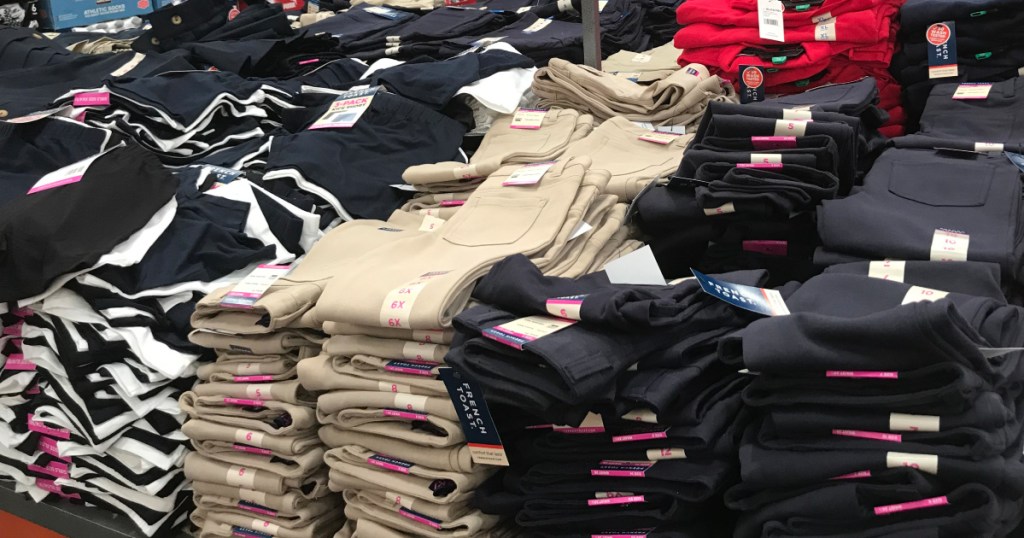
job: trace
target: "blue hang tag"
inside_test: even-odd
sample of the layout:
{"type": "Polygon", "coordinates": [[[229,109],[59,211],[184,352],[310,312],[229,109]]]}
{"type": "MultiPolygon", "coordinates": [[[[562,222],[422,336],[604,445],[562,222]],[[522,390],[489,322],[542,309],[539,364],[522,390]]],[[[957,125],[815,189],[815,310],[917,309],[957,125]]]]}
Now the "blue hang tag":
{"type": "Polygon", "coordinates": [[[954,77],[958,76],[955,21],[945,21],[930,25],[926,31],[926,40],[928,44],[928,53],[929,79],[954,77]]]}
{"type": "Polygon", "coordinates": [[[790,313],[781,295],[777,290],[761,288],[725,282],[710,277],[694,269],[690,270],[697,279],[703,291],[721,300],[738,307],[761,314],[770,316],[789,315],[790,313]]]}

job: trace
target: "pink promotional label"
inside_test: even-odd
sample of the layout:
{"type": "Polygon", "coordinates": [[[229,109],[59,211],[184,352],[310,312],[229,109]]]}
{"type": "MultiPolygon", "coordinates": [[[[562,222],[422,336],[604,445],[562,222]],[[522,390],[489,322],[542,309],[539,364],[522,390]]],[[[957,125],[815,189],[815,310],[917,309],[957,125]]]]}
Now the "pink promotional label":
{"type": "Polygon", "coordinates": [[[633,496],[628,496],[614,497],[599,499],[589,499],[587,502],[589,506],[600,506],[624,504],[637,503],[645,502],[645,495],[635,495],[633,496]]]}
{"type": "Polygon", "coordinates": [[[319,59],[313,58],[314,59],[309,59],[300,61],[299,60],[298,65],[306,65],[318,63],[321,61],[319,59]]]}
{"type": "Polygon", "coordinates": [[[249,453],[260,455],[268,456],[272,455],[272,451],[268,449],[261,448],[240,444],[233,444],[232,447],[234,450],[249,453]]]}
{"type": "Polygon", "coordinates": [[[37,365],[24,359],[22,354],[11,354],[5,362],[3,368],[4,370],[17,371],[34,371],[37,369],[37,365]]]}
{"type": "Polygon", "coordinates": [[[241,500],[237,505],[238,508],[244,510],[258,514],[276,518],[279,512],[253,503],[249,503],[241,500]]]}
{"type": "Polygon", "coordinates": [[[841,480],[852,479],[869,478],[873,475],[870,470],[863,470],[834,477],[829,480],[841,480]]]}
{"type": "Polygon", "coordinates": [[[13,315],[18,317],[25,318],[29,317],[33,315],[33,310],[27,307],[23,307],[12,311],[13,315]]]}
{"type": "Polygon", "coordinates": [[[74,95],[73,106],[77,107],[98,106],[110,106],[110,92],[85,92],[74,95]]]}
{"type": "Polygon", "coordinates": [[[457,207],[462,206],[467,202],[464,200],[444,200],[440,202],[440,207],[457,207]]]}
{"type": "Polygon", "coordinates": [[[37,444],[37,448],[42,452],[68,462],[72,461],[70,457],[64,457],[60,456],[56,440],[45,436],[40,438],[37,444]]]}
{"type": "Polygon", "coordinates": [[[51,462],[45,467],[40,466],[33,464],[28,464],[28,470],[49,475],[58,478],[68,478],[70,477],[68,465],[65,463],[55,462],[51,462]]]}
{"type": "Polygon", "coordinates": [[[260,400],[245,399],[231,398],[224,398],[223,400],[225,404],[247,407],[264,407],[264,401],[260,400]]]}
{"type": "Polygon", "coordinates": [[[80,495],[76,494],[70,494],[66,493],[52,480],[37,478],[36,481],[36,486],[49,492],[68,499],[80,499],[80,495]]]}
{"type": "Polygon", "coordinates": [[[870,379],[898,379],[899,371],[826,371],[825,375],[828,378],[847,378],[870,379]]]}
{"type": "Polygon", "coordinates": [[[21,336],[22,332],[23,321],[20,321],[15,324],[10,326],[4,327],[2,333],[4,335],[21,336]]]}
{"type": "Polygon", "coordinates": [[[875,515],[887,515],[895,513],[947,505],[949,504],[948,500],[946,496],[942,496],[923,500],[904,503],[874,507],[874,511],[875,515]]]}
{"type": "Polygon", "coordinates": [[[663,439],[667,438],[667,429],[666,431],[642,433],[629,435],[615,436],[611,439],[613,443],[627,442],[631,442],[656,439],[663,439]]]}
{"type": "Polygon", "coordinates": [[[788,241],[782,240],[746,240],[742,242],[742,248],[744,251],[774,256],[788,256],[788,241]]]}
{"type": "Polygon", "coordinates": [[[61,428],[53,428],[46,425],[41,422],[34,420],[34,414],[28,414],[27,421],[29,430],[60,439],[65,440],[70,440],[70,434],[69,430],[61,428]]]}
{"type": "Polygon", "coordinates": [[[407,518],[417,522],[431,527],[435,529],[441,529],[441,522],[423,515],[404,508],[399,508],[399,514],[407,518]]]}
{"type": "Polygon", "coordinates": [[[428,417],[426,414],[392,409],[383,409],[383,415],[389,417],[402,418],[402,419],[418,421],[427,421],[428,417]]]}
{"type": "Polygon", "coordinates": [[[898,434],[842,429],[833,429],[831,434],[838,436],[842,436],[876,440],[900,443],[902,442],[902,436],[898,434]]]}
{"type": "Polygon", "coordinates": [[[572,427],[561,427],[552,425],[553,430],[559,433],[566,434],[587,434],[602,433],[606,431],[603,426],[572,427]]]}
{"type": "Polygon", "coordinates": [[[751,143],[754,148],[758,150],[767,149],[789,149],[797,147],[797,141],[795,136],[755,136],[751,138],[751,143]]]}
{"type": "Polygon", "coordinates": [[[737,163],[735,168],[761,169],[783,169],[783,163],[737,163]]]}
{"type": "Polygon", "coordinates": [[[252,375],[250,376],[233,376],[233,382],[238,383],[263,382],[268,382],[274,380],[273,376],[269,375],[252,375]]]}

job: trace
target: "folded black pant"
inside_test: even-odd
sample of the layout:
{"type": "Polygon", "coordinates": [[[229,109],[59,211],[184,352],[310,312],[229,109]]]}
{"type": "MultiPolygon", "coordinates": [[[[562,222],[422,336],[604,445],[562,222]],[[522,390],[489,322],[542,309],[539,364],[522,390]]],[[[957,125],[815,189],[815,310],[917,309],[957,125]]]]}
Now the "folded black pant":
{"type": "Polygon", "coordinates": [[[661,494],[625,495],[634,502],[619,504],[594,505],[594,500],[599,502],[613,499],[568,499],[536,498],[528,499],[514,519],[517,525],[531,529],[542,528],[560,528],[576,530],[589,529],[598,533],[611,526],[628,529],[651,528],[671,523],[696,519],[706,513],[706,506],[699,504],[682,502],[672,496],[661,494]]]}
{"type": "MultiPolygon", "coordinates": [[[[1024,80],[1020,77],[1004,81],[993,83],[986,99],[961,100],[952,98],[959,84],[941,84],[933,87],[920,122],[920,133],[928,136],[959,139],[966,133],[978,140],[989,142],[1005,142],[1013,144],[1024,144],[1024,119],[1017,116],[1024,105],[1024,80]]],[[[1014,63],[1019,66],[1024,57],[1014,63]]]]}
{"type": "Polygon", "coordinates": [[[793,213],[813,208],[822,200],[834,198],[840,183],[835,175],[810,167],[798,165],[775,164],[768,168],[745,167],[728,163],[709,162],[699,166],[694,177],[698,183],[695,190],[696,199],[702,208],[717,208],[729,202],[739,203],[758,204],[765,208],[758,213],[784,218],[793,213]]]}
{"type": "Polygon", "coordinates": [[[943,262],[917,261],[897,261],[855,262],[828,266],[824,273],[849,274],[866,276],[871,275],[873,266],[882,275],[889,274],[888,267],[898,265],[903,276],[900,281],[917,286],[968,295],[991,298],[1001,302],[1006,300],[1001,284],[1000,267],[994,263],[976,262],[964,262],[953,264],[943,262]]]}

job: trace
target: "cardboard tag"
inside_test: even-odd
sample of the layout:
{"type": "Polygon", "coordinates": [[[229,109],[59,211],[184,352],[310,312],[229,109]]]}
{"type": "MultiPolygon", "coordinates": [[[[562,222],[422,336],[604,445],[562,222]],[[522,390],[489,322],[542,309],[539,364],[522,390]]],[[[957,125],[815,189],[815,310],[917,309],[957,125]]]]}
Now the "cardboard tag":
{"type": "Polygon", "coordinates": [[[906,414],[900,413],[890,413],[889,424],[889,430],[894,431],[923,432],[937,432],[941,431],[940,425],[941,421],[941,417],[937,416],[906,414]]]}
{"type": "Polygon", "coordinates": [[[661,145],[666,145],[670,144],[680,137],[679,135],[671,133],[653,131],[648,133],[643,134],[638,137],[639,140],[655,143],[661,145]]]}
{"type": "Polygon", "coordinates": [[[751,139],[751,145],[757,150],[786,149],[792,149],[797,147],[797,143],[796,136],[753,136],[751,139]]]}
{"type": "Polygon", "coordinates": [[[637,53],[629,60],[634,63],[649,63],[653,58],[653,56],[643,53],[637,53]]]}
{"type": "Polygon", "coordinates": [[[580,313],[582,305],[586,295],[575,295],[548,299],[546,302],[546,310],[551,315],[565,319],[581,321],[580,313]]]}
{"type": "Polygon", "coordinates": [[[72,109],[73,107],[65,106],[32,113],[27,115],[5,120],[10,123],[28,123],[40,120],[55,115],[67,117],[72,109]]]}
{"type": "Polygon", "coordinates": [[[6,358],[3,366],[3,370],[10,371],[34,371],[38,368],[36,364],[25,359],[21,353],[14,353],[6,358]]]}
{"type": "Polygon", "coordinates": [[[588,506],[597,506],[618,505],[625,504],[642,503],[646,502],[644,495],[634,495],[630,496],[612,496],[603,498],[591,499],[587,500],[588,506]]]}
{"type": "Polygon", "coordinates": [[[814,120],[776,120],[774,135],[777,137],[783,137],[787,136],[800,137],[805,135],[808,124],[814,120]]]}
{"type": "Polygon", "coordinates": [[[379,323],[381,327],[401,328],[408,328],[412,309],[419,295],[431,280],[446,275],[450,271],[433,271],[421,275],[416,279],[390,291],[382,304],[379,316],[379,323]]]}
{"type": "Polygon", "coordinates": [[[996,152],[1000,152],[1004,151],[1004,144],[1000,143],[976,142],[974,147],[974,151],[979,153],[996,152]]]}
{"type": "Polygon", "coordinates": [[[522,30],[522,33],[529,34],[535,33],[545,28],[552,23],[552,19],[540,19],[528,27],[522,30]]]}
{"type": "Polygon", "coordinates": [[[611,284],[649,285],[665,286],[666,281],[654,256],[650,246],[647,245],[635,251],[610,262],[605,266],[604,270],[611,284]]]}
{"type": "Polygon", "coordinates": [[[744,251],[762,254],[772,256],[788,256],[788,241],[782,240],[744,240],[742,243],[742,248],[744,251]]]}
{"type": "Polygon", "coordinates": [[[969,247],[970,235],[954,231],[942,229],[936,229],[934,233],[930,251],[930,261],[967,261],[969,247]]]}
{"type": "Polygon", "coordinates": [[[933,302],[947,296],[949,292],[916,286],[913,286],[907,291],[900,305],[904,305],[916,302],[933,302]]]}
{"type": "Polygon", "coordinates": [[[46,174],[33,185],[28,192],[29,195],[48,190],[71,184],[81,181],[91,164],[103,154],[96,155],[46,174]]]}
{"type": "Polygon", "coordinates": [[[287,274],[291,269],[291,265],[274,265],[264,264],[257,267],[222,298],[219,305],[230,308],[251,309],[269,288],[280,278],[287,274]]]}
{"type": "Polygon", "coordinates": [[[510,466],[498,431],[485,400],[485,394],[477,382],[462,375],[451,368],[441,368],[440,376],[455,407],[474,462],[483,465],[510,466]]]}
{"type": "Polygon", "coordinates": [[[315,122],[309,128],[310,130],[340,128],[352,128],[369,107],[373,98],[379,90],[381,86],[374,86],[369,88],[342,93],[333,101],[326,112],[315,122]]]}
{"type": "Polygon", "coordinates": [[[576,323],[577,321],[543,315],[535,315],[514,320],[482,331],[483,336],[520,350],[528,343],[566,328],[576,323]]]}
{"type": "Polygon", "coordinates": [[[958,76],[955,24],[952,20],[930,25],[926,30],[925,37],[928,44],[928,55],[929,79],[953,77],[958,76]]]}
{"type": "Polygon", "coordinates": [[[830,480],[860,479],[861,478],[869,478],[873,475],[870,470],[866,470],[862,471],[859,471],[838,476],[830,478],[830,480]]]}
{"type": "Polygon", "coordinates": [[[536,130],[541,128],[547,110],[537,109],[530,109],[518,108],[515,112],[509,128],[520,129],[536,130]]]}
{"type": "Polygon", "coordinates": [[[813,112],[809,110],[803,109],[797,109],[785,109],[782,111],[783,115],[783,119],[790,120],[804,120],[804,121],[813,119],[813,112]]]}
{"type": "Polygon", "coordinates": [[[721,206],[714,208],[704,208],[703,211],[706,216],[715,216],[735,213],[736,211],[735,205],[733,202],[729,202],[721,206]]]}
{"type": "Polygon", "coordinates": [[[982,100],[987,99],[989,93],[992,87],[992,83],[960,83],[951,98],[955,100],[982,100]]]}
{"type": "Polygon", "coordinates": [[[843,371],[831,370],[825,372],[825,378],[868,379],[878,379],[895,380],[899,377],[897,371],[843,371]]]}
{"type": "Polygon", "coordinates": [[[399,515],[416,522],[435,529],[441,529],[442,521],[413,511],[403,507],[398,510],[399,515]]]}
{"type": "Polygon", "coordinates": [[[729,283],[712,278],[696,270],[690,268],[704,292],[735,306],[760,314],[773,316],[791,314],[781,295],[777,290],[758,288],[744,285],[729,283]]]}
{"type": "Polygon", "coordinates": [[[783,4],[781,0],[757,0],[759,37],[762,39],[780,42],[785,42],[785,36],[783,12],[784,8],[783,4]]]}
{"type": "Polygon", "coordinates": [[[873,507],[874,514],[879,516],[892,514],[907,511],[948,505],[949,502],[946,496],[942,496],[933,498],[910,502],[873,507]]]}
{"type": "Polygon", "coordinates": [[[239,501],[236,506],[240,509],[269,517],[277,517],[278,512],[267,507],[246,501],[239,501]]]}
{"type": "Polygon", "coordinates": [[[937,475],[939,460],[937,455],[891,452],[886,453],[886,462],[887,468],[906,467],[910,467],[930,474],[937,475]]]}
{"type": "Polygon", "coordinates": [[[27,416],[27,426],[29,431],[40,433],[49,437],[64,440],[70,440],[71,436],[70,431],[64,428],[57,428],[49,426],[40,421],[35,420],[34,414],[30,413],[27,416]]]}
{"type": "Polygon", "coordinates": [[[432,232],[438,229],[447,222],[443,219],[429,215],[425,215],[423,221],[418,229],[419,231],[432,232]]]}
{"type": "Polygon", "coordinates": [[[557,163],[554,160],[548,162],[544,162],[527,164],[522,166],[512,173],[507,179],[502,182],[502,186],[516,186],[533,185],[539,182],[547,171],[557,163]]]}
{"type": "Polygon", "coordinates": [[[882,261],[870,261],[869,268],[868,277],[899,282],[903,282],[905,277],[905,272],[906,262],[897,260],[886,260],[882,261]]]}
{"type": "Polygon", "coordinates": [[[740,99],[743,104],[754,102],[765,101],[765,73],[764,69],[758,66],[744,65],[739,65],[739,71],[740,99]]]}

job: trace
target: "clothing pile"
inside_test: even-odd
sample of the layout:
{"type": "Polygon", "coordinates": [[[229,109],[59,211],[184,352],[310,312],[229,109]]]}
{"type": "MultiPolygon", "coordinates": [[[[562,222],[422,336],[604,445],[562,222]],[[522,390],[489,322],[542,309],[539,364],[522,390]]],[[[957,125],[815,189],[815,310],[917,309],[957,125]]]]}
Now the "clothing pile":
{"type": "Polygon", "coordinates": [[[811,261],[815,243],[812,213],[822,202],[848,193],[884,140],[876,130],[878,110],[873,104],[878,92],[871,78],[860,82],[816,89],[803,94],[746,105],[711,102],[693,141],[668,183],[653,185],[637,197],[635,223],[646,233],[664,275],[671,277],[689,276],[691,267],[711,272],[769,268],[775,283],[807,278],[818,272],[811,261]]]}
{"type": "Polygon", "coordinates": [[[880,106],[890,115],[882,131],[889,137],[903,134],[904,113],[900,103],[900,88],[888,71],[896,46],[897,26],[896,17],[902,0],[873,0],[808,2],[789,0],[767,2],[778,6],[761,9],[762,0],[689,0],[678,7],[677,20],[683,27],[675,36],[675,46],[682,49],[679,64],[702,63],[724,78],[737,82],[742,78],[769,94],[792,94],[823,85],[851,82],[870,76],[876,80],[880,94],[880,106]],[[741,73],[741,67],[760,67],[763,73],[741,73]]]}
{"type": "MultiPolygon", "coordinates": [[[[741,429],[741,394],[750,377],[717,361],[717,338],[747,324],[753,318],[703,293],[694,279],[665,287],[614,285],[602,271],[575,280],[544,276],[525,256],[511,256],[493,267],[472,292],[480,304],[455,317],[456,333],[446,362],[481,385],[488,404],[498,416],[502,436],[515,441],[509,455],[512,466],[485,486],[476,502],[486,512],[509,516],[530,536],[630,535],[652,528],[656,536],[709,536],[722,510],[721,493],[736,480],[735,451],[741,429]],[[523,327],[547,327],[531,334],[523,327]]],[[[763,270],[722,275],[722,279],[758,286],[766,278],[763,270]]]]}
{"type": "Polygon", "coordinates": [[[740,451],[742,482],[725,496],[730,507],[740,511],[734,537],[754,537],[769,532],[795,536],[1007,536],[1024,517],[1024,475],[1020,385],[1023,308],[1008,305],[999,289],[999,269],[991,264],[885,261],[848,267],[835,266],[826,274],[814,277],[785,299],[791,315],[761,319],[721,341],[720,359],[757,373],[743,397],[758,417],[746,431],[740,451]]]}
{"type": "MultiPolygon", "coordinates": [[[[217,361],[199,368],[200,383],[181,397],[180,403],[191,419],[182,427],[196,451],[185,458],[185,475],[194,482],[196,508],[191,517],[202,537],[228,537],[243,533],[264,533],[285,538],[312,538],[334,533],[342,526],[341,499],[328,490],[323,446],[317,435],[316,396],[299,385],[296,367],[300,360],[315,355],[323,338],[313,330],[289,327],[287,321],[302,317],[303,286],[288,287],[291,278],[302,278],[303,270],[298,268],[260,296],[259,283],[268,277],[221,288],[202,299],[193,313],[191,341],[217,351],[217,361]]],[[[265,265],[256,270],[271,275],[284,273],[290,266],[265,265]]],[[[306,258],[313,259],[320,244],[306,258]]],[[[297,322],[294,327],[309,327],[297,322]]]]}
{"type": "Polygon", "coordinates": [[[937,84],[959,81],[985,83],[999,82],[1021,76],[1024,63],[1024,50],[1021,46],[1023,37],[1016,29],[1024,17],[1024,7],[1017,2],[993,0],[976,0],[967,2],[914,0],[907,0],[900,10],[901,27],[899,33],[900,49],[892,60],[891,73],[904,88],[903,99],[908,119],[908,133],[916,129],[931,89],[937,84]],[[936,48],[942,48],[943,55],[931,54],[936,48]]]}

